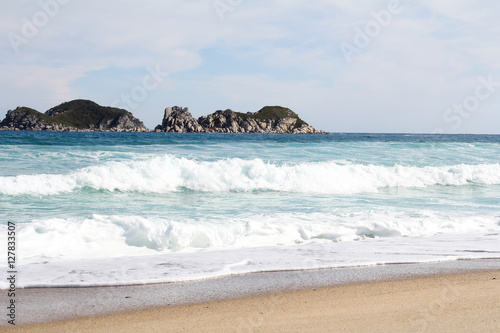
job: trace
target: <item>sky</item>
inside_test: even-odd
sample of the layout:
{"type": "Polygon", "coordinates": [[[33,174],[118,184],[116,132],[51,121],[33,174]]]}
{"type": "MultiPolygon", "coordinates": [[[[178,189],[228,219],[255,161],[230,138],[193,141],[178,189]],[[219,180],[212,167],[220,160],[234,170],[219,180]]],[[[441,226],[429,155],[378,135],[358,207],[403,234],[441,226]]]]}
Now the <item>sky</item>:
{"type": "Polygon", "coordinates": [[[61,103],[75,99],[90,99],[101,105],[121,107],[130,111],[150,128],[160,125],[165,107],[175,105],[189,108],[195,118],[227,108],[240,112],[257,111],[267,105],[287,106],[315,128],[333,132],[408,133],[471,133],[500,134],[500,2],[492,0],[414,0],[388,1],[366,0],[165,0],[45,0],[33,1],[0,1],[0,119],[10,109],[25,105],[43,112],[61,103]]]}

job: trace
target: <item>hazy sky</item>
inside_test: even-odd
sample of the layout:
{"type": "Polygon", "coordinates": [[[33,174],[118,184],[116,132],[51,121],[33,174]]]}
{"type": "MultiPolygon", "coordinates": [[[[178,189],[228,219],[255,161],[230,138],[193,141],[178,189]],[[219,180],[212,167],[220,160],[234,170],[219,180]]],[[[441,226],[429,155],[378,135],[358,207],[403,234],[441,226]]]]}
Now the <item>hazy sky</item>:
{"type": "Polygon", "coordinates": [[[241,112],[256,111],[266,105],[288,106],[316,128],[338,132],[403,132],[500,133],[500,2],[492,0],[363,1],[345,0],[157,0],[150,1],[112,0],[55,0],[25,1],[0,1],[0,117],[17,106],[28,106],[43,112],[51,107],[72,99],[91,99],[102,105],[112,105],[126,108],[152,128],[161,122],[164,107],[176,105],[189,107],[194,117],[228,108],[241,112]]]}

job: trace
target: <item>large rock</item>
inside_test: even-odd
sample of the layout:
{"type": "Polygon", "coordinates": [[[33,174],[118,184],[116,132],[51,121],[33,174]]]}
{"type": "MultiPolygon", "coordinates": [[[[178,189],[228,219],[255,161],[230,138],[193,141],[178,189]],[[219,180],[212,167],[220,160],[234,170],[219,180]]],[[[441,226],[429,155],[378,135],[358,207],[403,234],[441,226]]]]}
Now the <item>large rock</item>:
{"type": "Polygon", "coordinates": [[[290,109],[277,106],[273,107],[265,107],[257,112],[240,113],[230,110],[219,110],[206,116],[201,116],[197,120],[193,117],[187,108],[175,106],[166,108],[162,124],[155,127],[155,131],[172,132],[237,133],[262,133],[285,134],[323,134],[327,132],[317,130],[310,126],[302,120],[290,109]]]}
{"type": "Polygon", "coordinates": [[[43,130],[66,131],[73,131],[78,130],[74,127],[54,122],[48,117],[38,111],[24,107],[19,107],[14,110],[9,110],[6,115],[5,119],[0,124],[0,130],[43,130]]]}
{"type": "Polygon", "coordinates": [[[187,108],[178,107],[177,105],[173,107],[167,107],[164,113],[164,117],[161,125],[158,125],[155,129],[155,131],[168,132],[192,132],[197,133],[204,132],[203,128],[198,122],[191,114],[187,108]]]}
{"type": "Polygon", "coordinates": [[[137,132],[147,131],[147,129],[141,121],[133,116],[132,113],[122,109],[101,106],[91,101],[85,100],[76,100],[63,103],[42,113],[30,108],[20,107],[8,111],[6,117],[0,124],[0,129],[7,130],[40,130],[63,131],[74,131],[78,130],[89,131],[132,131],[137,132]]]}

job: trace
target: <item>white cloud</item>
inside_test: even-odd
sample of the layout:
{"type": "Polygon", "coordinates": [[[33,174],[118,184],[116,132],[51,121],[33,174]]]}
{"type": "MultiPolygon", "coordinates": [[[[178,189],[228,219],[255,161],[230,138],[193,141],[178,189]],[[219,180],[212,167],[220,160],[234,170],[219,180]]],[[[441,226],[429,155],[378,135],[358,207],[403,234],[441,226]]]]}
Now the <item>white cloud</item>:
{"type": "Polygon", "coordinates": [[[31,65],[0,65],[0,73],[2,73],[2,78],[0,81],[0,91],[2,91],[2,104],[5,108],[0,112],[3,118],[3,113],[18,106],[27,106],[38,110],[42,112],[62,102],[77,98],[70,87],[70,83],[83,75],[88,68],[84,68],[77,66],[66,68],[55,68],[43,66],[31,65]]]}
{"type": "MultiPolygon", "coordinates": [[[[392,16],[390,24],[372,38],[370,44],[352,57],[352,63],[347,62],[339,47],[341,43],[353,43],[357,28],[364,30],[366,23],[374,20],[373,13],[388,9],[388,1],[321,0],[307,3],[299,0],[249,1],[233,2],[234,9],[226,12],[221,20],[211,0],[173,1],[151,0],[146,4],[135,1],[72,1],[60,7],[58,13],[15,55],[6,37],[0,43],[0,50],[5,56],[0,59],[0,86],[6,98],[1,98],[0,107],[6,110],[20,104],[24,104],[42,109],[82,95],[102,100],[104,86],[97,81],[103,78],[96,74],[111,70],[137,75],[113,90],[129,91],[144,75],[142,69],[159,65],[182,82],[169,84],[150,94],[145,105],[162,110],[169,102],[161,96],[205,96],[207,105],[218,105],[228,102],[236,106],[257,108],[267,104],[282,104],[302,113],[310,113],[310,123],[318,122],[330,129],[345,131],[427,131],[443,123],[442,114],[447,107],[467,96],[477,83],[477,76],[498,75],[500,49],[497,42],[500,25],[497,20],[500,3],[492,1],[439,1],[401,2],[402,12],[392,16]],[[202,68],[219,65],[216,58],[204,58],[204,51],[209,49],[228,56],[224,59],[233,58],[238,66],[223,67],[233,72],[207,78],[202,68]],[[255,73],[249,74],[247,68],[255,69],[255,73]],[[206,96],[207,85],[212,93],[206,96]]],[[[41,9],[36,1],[3,2],[0,24],[0,34],[7,36],[9,32],[21,33],[23,16],[29,19],[41,9]]],[[[492,98],[482,111],[469,118],[462,128],[488,128],[494,107],[492,98]]]]}

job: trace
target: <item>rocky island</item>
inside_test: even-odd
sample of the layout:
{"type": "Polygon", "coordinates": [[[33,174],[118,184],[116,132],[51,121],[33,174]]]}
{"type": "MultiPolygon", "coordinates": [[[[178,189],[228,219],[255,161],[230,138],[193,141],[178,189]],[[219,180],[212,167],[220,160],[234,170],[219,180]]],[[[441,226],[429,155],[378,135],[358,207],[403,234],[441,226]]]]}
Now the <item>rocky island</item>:
{"type": "MultiPolygon", "coordinates": [[[[196,119],[191,114],[188,108],[174,106],[165,108],[162,123],[154,128],[157,132],[197,133],[258,133],[281,134],[323,134],[327,133],[315,129],[304,121],[294,112],[288,108],[277,106],[267,106],[256,112],[241,113],[230,110],[219,110],[206,116],[202,116],[196,119]]],[[[118,108],[101,106],[94,102],[89,100],[78,99],[60,104],[43,113],[27,107],[19,107],[8,111],[5,118],[0,124],[0,130],[66,131],[105,131],[128,132],[145,132],[149,131],[141,121],[133,116],[131,112],[118,108]]]]}
{"type": "Polygon", "coordinates": [[[63,103],[42,113],[27,107],[18,107],[13,110],[9,110],[5,118],[0,124],[0,130],[31,130],[54,131],[115,131],[138,132],[148,131],[143,123],[129,112],[123,109],[108,107],[103,107],[92,101],[86,100],[75,100],[63,103]]]}
{"type": "Polygon", "coordinates": [[[305,122],[295,113],[291,110],[287,108],[279,106],[267,106],[256,112],[241,113],[230,110],[219,110],[206,116],[202,116],[197,119],[193,117],[187,108],[175,106],[166,108],[164,114],[163,122],[155,128],[155,131],[162,132],[179,132],[202,133],[258,133],[281,134],[325,134],[326,132],[316,130],[305,122]]]}

